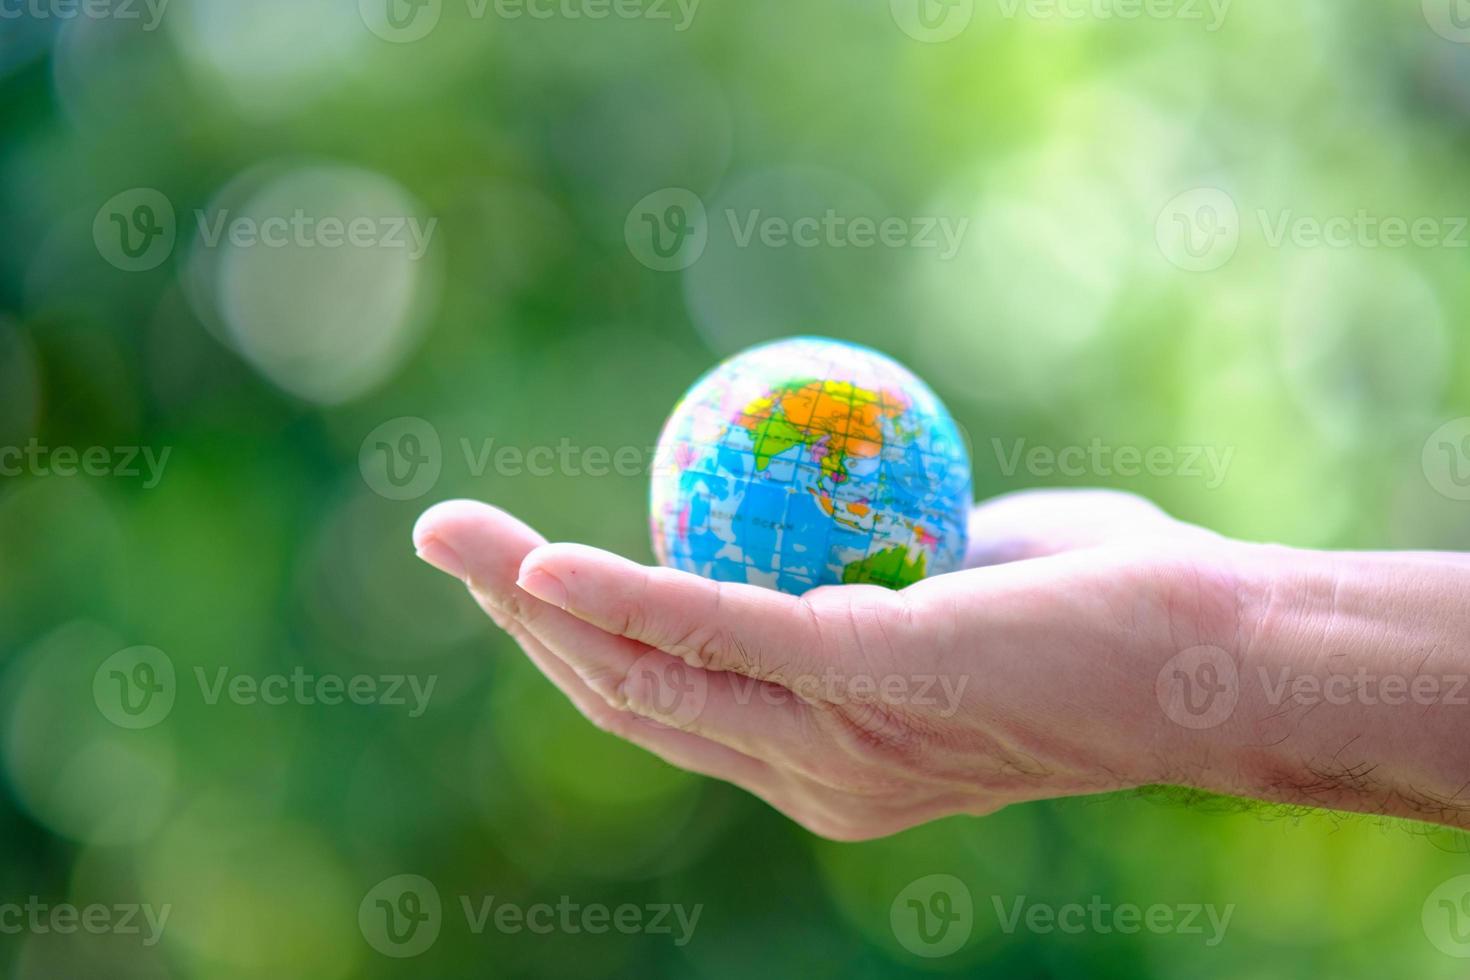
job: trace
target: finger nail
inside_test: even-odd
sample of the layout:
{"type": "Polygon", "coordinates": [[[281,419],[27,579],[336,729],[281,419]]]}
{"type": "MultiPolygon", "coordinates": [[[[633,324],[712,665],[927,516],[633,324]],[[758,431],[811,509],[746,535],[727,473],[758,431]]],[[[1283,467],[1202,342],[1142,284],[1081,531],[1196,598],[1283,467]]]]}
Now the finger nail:
{"type": "Polygon", "coordinates": [[[535,568],[523,573],[517,583],[518,587],[535,598],[561,609],[567,609],[568,593],[563,583],[553,575],[539,568],[535,568]]]}
{"type": "Polygon", "coordinates": [[[418,557],[435,568],[462,581],[467,581],[466,567],[459,555],[454,549],[435,537],[427,537],[418,545],[416,552],[418,557]]]}

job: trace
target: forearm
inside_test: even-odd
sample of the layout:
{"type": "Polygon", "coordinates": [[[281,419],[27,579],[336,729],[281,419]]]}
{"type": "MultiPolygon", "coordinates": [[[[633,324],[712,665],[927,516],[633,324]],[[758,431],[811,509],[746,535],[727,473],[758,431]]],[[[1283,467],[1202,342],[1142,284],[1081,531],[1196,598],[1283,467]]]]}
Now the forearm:
{"type": "Polygon", "coordinates": [[[1281,802],[1386,814],[1470,827],[1470,556],[1443,554],[1333,554],[1244,545],[1239,566],[1242,629],[1235,649],[1228,651],[1237,668],[1236,703],[1219,724],[1186,733],[1183,780],[1201,788],[1281,802]]]}

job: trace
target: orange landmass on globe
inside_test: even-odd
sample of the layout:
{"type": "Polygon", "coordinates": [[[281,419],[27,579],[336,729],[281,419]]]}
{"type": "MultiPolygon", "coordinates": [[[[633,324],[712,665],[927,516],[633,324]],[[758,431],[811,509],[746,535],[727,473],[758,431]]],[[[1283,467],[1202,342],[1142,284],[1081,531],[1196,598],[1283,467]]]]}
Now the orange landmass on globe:
{"type": "MultiPolygon", "coordinates": [[[[795,446],[806,445],[820,462],[823,480],[838,486],[847,480],[849,460],[875,458],[884,450],[883,418],[897,418],[910,408],[906,397],[892,392],[865,389],[843,381],[800,380],[781,386],[748,404],[734,421],[752,435],[757,471],[764,470],[774,458],[795,446]]],[[[812,491],[827,514],[839,519],[831,494],[812,491]]],[[[870,509],[861,502],[846,504],[848,512],[862,517],[870,509]]]]}

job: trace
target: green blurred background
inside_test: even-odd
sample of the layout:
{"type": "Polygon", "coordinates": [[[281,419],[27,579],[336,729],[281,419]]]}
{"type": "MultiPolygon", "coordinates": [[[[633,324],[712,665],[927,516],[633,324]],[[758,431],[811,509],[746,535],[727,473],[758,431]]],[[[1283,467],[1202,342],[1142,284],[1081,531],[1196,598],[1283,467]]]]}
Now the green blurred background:
{"type": "Polygon", "coordinates": [[[556,465],[544,476],[481,453],[541,447],[645,451],[683,389],[724,355],[773,336],[814,332],[872,344],[905,361],[935,386],[972,436],[979,497],[1036,486],[1107,485],[1145,493],[1178,515],[1233,535],[1327,548],[1470,548],[1469,461],[1439,455],[1470,430],[1470,267],[1463,216],[1470,215],[1470,32],[1458,2],[1170,2],[1002,0],[707,0],[697,5],[559,0],[533,8],[454,0],[154,0],[76,8],[60,0],[0,2],[0,446],[108,450],[109,471],[65,477],[36,463],[0,478],[1,903],[169,905],[163,935],[0,933],[0,962],[13,977],[870,977],[945,973],[1025,977],[1451,977],[1465,971],[1421,919],[1437,886],[1470,870],[1459,834],[1342,815],[1243,812],[1135,795],[1027,806],[853,846],[816,840],[740,790],[682,773],[591,728],[408,542],[414,518],[433,501],[466,495],[503,505],[546,533],[649,559],[645,474],[556,465]],[[691,942],[660,934],[473,931],[459,905],[493,895],[500,902],[703,906],[691,942]],[[1191,934],[1005,931],[992,905],[1025,902],[1235,906],[1222,943],[1191,934]],[[821,215],[968,222],[961,247],[742,244],[726,217],[821,215]],[[428,707],[208,699],[195,679],[283,674],[434,678],[428,707]],[[1012,448],[1087,446],[1231,452],[1226,474],[1006,471],[1012,448]],[[961,879],[976,907],[969,941],[951,956],[916,956],[889,916],[903,890],[936,873],[961,879]],[[358,917],[379,883],[402,873],[427,878],[444,904],[437,940],[413,959],[382,955],[358,917]],[[427,250],[210,237],[219,216],[254,222],[297,214],[431,228],[427,250]],[[110,657],[137,646],[176,675],[171,709],[132,728],[107,702],[110,657]],[[704,251],[654,269],[639,210],[673,187],[693,192],[706,211],[704,251]],[[410,486],[386,479],[377,444],[418,452],[410,486]],[[1430,223],[1409,243],[1367,229],[1357,215],[1430,223]],[[125,472],[128,447],[169,454],[157,480],[125,472]],[[1355,218],[1348,237],[1321,244],[1296,223],[1355,218]]]}

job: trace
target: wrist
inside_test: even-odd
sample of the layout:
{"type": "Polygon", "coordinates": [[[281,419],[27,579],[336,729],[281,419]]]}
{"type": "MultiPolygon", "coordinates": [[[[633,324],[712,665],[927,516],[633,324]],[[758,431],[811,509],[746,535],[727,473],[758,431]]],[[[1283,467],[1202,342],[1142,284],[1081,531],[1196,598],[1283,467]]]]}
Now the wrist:
{"type": "Polygon", "coordinates": [[[1329,554],[1273,546],[1232,544],[1227,548],[1238,616],[1234,634],[1181,658],[1168,678],[1160,677],[1161,707],[1181,732],[1173,767],[1176,781],[1196,788],[1287,803],[1391,814],[1464,824],[1470,800],[1462,794],[1470,775],[1465,722],[1470,712],[1470,627],[1461,597],[1470,593],[1470,566],[1434,556],[1329,554]]]}

